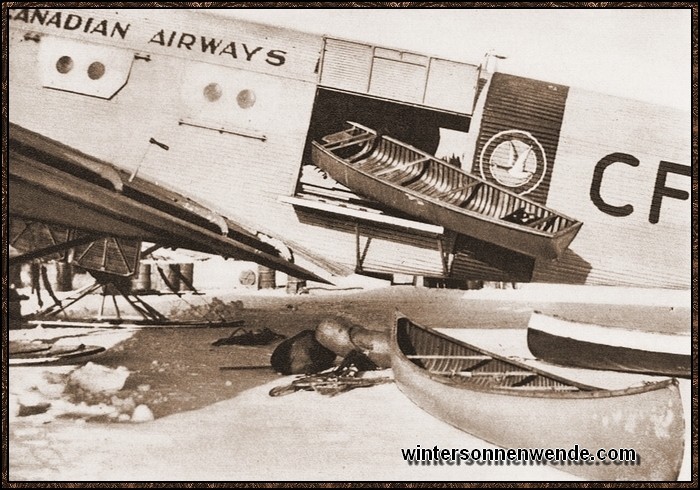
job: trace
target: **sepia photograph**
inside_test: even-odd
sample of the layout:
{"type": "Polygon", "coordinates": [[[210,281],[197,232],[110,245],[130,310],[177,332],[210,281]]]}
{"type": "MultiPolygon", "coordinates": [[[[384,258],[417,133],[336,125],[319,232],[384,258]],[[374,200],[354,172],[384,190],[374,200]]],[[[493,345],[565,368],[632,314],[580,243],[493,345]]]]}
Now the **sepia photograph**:
{"type": "Polygon", "coordinates": [[[206,2],[175,8],[122,8],[14,2],[3,4],[4,73],[3,220],[4,455],[3,486],[45,482],[385,482],[689,482],[697,478],[697,340],[697,236],[693,142],[697,135],[697,70],[697,6],[677,2],[673,8],[632,8],[612,3],[559,3],[557,8],[487,8],[468,3],[372,2],[292,8],[248,8],[249,4],[206,2]]]}

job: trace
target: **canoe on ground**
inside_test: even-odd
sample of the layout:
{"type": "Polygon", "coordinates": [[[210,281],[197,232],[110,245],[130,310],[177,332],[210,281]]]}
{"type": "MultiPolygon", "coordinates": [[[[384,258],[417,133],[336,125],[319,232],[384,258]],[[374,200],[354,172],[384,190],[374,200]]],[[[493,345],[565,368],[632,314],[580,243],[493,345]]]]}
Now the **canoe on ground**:
{"type": "Polygon", "coordinates": [[[391,355],[395,381],[402,392],[417,405],[434,416],[468,433],[505,449],[532,448],[572,449],[576,446],[596,454],[599,449],[635,449],[637,462],[621,464],[591,460],[583,464],[557,463],[554,468],[591,480],[676,480],[679,474],[684,448],[684,417],[677,379],[669,379],[619,390],[605,390],[567,379],[490,352],[418,325],[402,315],[398,315],[392,330],[391,355]]]}
{"type": "Polygon", "coordinates": [[[81,344],[71,345],[55,345],[42,343],[26,342],[16,342],[11,341],[9,352],[9,366],[21,366],[55,364],[77,364],[86,362],[106,350],[104,347],[81,344]]]}
{"type": "Polygon", "coordinates": [[[528,346],[533,355],[546,362],[563,366],[673,376],[690,378],[692,374],[691,336],[686,336],[640,331],[575,322],[535,312],[530,317],[527,335],[528,346]]]}
{"type": "Polygon", "coordinates": [[[313,142],[311,161],[334,179],[355,192],[394,209],[455,231],[537,258],[551,259],[561,256],[578,233],[582,223],[456,167],[427,153],[387,136],[379,135],[371,129],[350,121],[348,130],[328,135],[320,142],[313,142]]]}

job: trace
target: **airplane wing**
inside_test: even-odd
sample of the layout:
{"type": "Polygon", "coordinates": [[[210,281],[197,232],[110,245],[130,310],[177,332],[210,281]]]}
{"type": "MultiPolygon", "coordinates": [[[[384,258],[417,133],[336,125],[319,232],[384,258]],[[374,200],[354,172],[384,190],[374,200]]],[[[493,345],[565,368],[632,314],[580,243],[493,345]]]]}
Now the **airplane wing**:
{"type": "Polygon", "coordinates": [[[12,192],[9,198],[10,215],[63,226],[101,236],[108,236],[154,242],[168,247],[189,249],[257,263],[283,272],[298,278],[324,283],[329,281],[281,257],[275,247],[261,240],[231,219],[221,216],[195,201],[140,177],[133,176],[111,164],[86,155],[74,149],[15,124],[10,124],[9,151],[9,178],[12,192]]]}

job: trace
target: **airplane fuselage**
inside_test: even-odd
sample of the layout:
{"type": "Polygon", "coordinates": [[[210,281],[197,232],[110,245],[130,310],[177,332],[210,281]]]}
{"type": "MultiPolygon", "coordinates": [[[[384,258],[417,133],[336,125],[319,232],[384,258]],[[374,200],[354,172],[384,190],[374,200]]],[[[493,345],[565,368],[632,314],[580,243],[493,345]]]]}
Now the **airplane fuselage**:
{"type": "Polygon", "coordinates": [[[477,65],[182,10],[69,10],[43,9],[9,9],[10,42],[9,65],[10,121],[212,205],[224,215],[283,240],[299,255],[334,273],[407,274],[458,279],[483,279],[689,288],[691,272],[690,113],[646,103],[502,73],[487,73],[477,65]],[[310,142],[341,129],[348,119],[382,131],[430,153],[459,157],[463,169],[584,223],[578,235],[560,258],[547,261],[465,236],[360,199],[317,173],[310,161],[310,142]],[[457,144],[446,143],[445,130],[457,134],[457,144]]]}

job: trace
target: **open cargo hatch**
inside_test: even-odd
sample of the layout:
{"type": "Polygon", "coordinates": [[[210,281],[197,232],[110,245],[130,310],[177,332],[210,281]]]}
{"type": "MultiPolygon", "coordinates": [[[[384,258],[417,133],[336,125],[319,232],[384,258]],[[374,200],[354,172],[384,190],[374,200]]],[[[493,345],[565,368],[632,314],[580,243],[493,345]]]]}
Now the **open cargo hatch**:
{"type": "Polygon", "coordinates": [[[418,54],[332,38],[325,38],[320,78],[320,86],[332,89],[350,92],[462,115],[472,115],[478,86],[479,72],[478,66],[418,54]]]}

